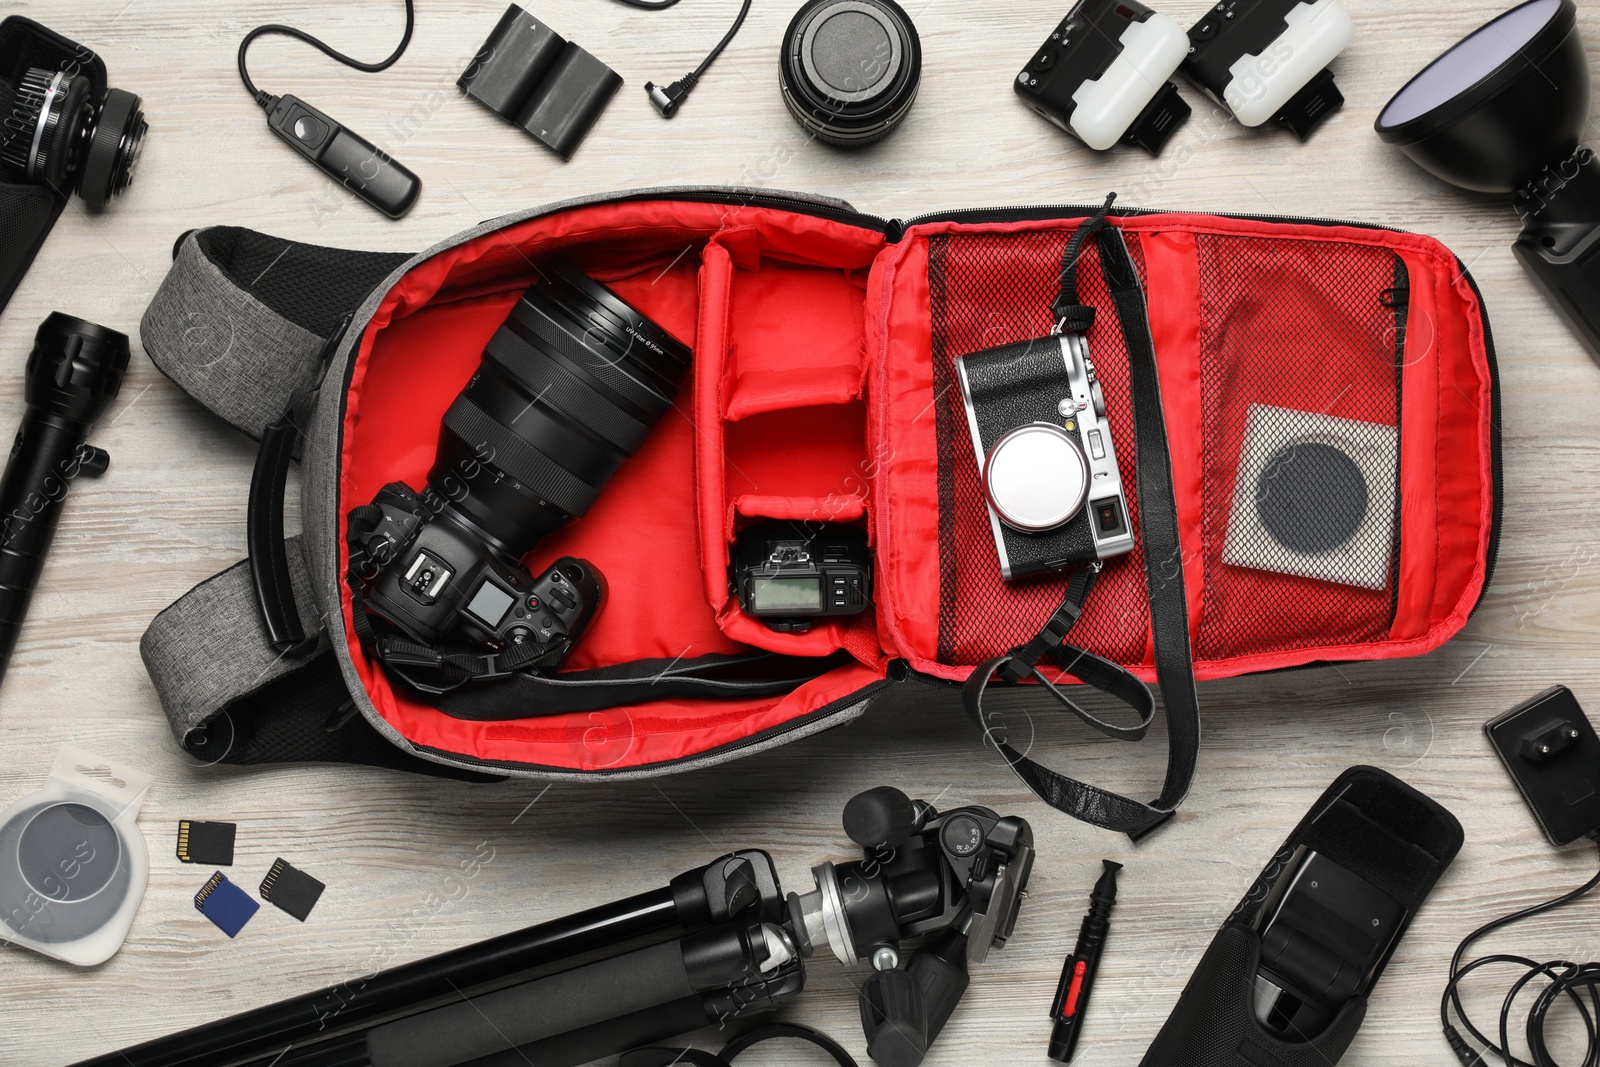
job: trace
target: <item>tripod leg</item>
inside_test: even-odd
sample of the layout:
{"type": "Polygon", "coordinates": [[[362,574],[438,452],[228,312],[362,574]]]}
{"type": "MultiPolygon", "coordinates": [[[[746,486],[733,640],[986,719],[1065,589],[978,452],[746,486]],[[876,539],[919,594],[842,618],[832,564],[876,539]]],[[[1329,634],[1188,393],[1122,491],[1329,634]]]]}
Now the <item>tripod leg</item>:
{"type": "MultiPolygon", "coordinates": [[[[767,985],[764,973],[800,974],[788,936],[770,925],[731,923],[385,1023],[368,1031],[366,1048],[373,1067],[453,1067],[660,1008],[692,999],[701,1005],[688,1030],[709,1023],[741,986],[761,990],[767,985]]],[[[596,1056],[625,1050],[628,1038],[618,1030],[595,1030],[596,1056]]],[[[685,1009],[674,1009],[673,1021],[693,1016],[685,1009]]]]}
{"type": "Polygon", "coordinates": [[[693,996],[679,942],[673,941],[632,952],[378,1026],[368,1032],[367,1047],[372,1067],[450,1067],[609,1020],[693,996]]]}

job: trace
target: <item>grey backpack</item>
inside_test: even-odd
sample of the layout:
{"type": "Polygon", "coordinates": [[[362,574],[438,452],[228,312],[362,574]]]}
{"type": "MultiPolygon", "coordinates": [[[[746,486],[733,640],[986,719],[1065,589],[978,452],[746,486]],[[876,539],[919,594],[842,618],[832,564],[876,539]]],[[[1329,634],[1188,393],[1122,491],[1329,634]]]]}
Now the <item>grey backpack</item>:
{"type": "Polygon", "coordinates": [[[1461,262],[1431,238],[1351,223],[1110,211],[1109,206],[962,211],[899,222],[862,214],[840,201],[766,191],[682,188],[580,200],[495,219],[416,255],[332,250],[223,226],[186,233],[143,323],[143,344],[157,367],[202,404],[262,444],[249,498],[249,559],[194,588],[150,624],[141,651],[178,740],[205,762],[351,761],[453,775],[596,779],[670,773],[762,751],[852,720],[887,686],[920,683],[959,692],[982,737],[1047,802],[1098,825],[1140,834],[1163,821],[1187,794],[1200,738],[1195,679],[1428,652],[1460,630],[1488,585],[1499,534],[1498,387],[1486,312],[1461,262]],[[603,608],[560,670],[498,672],[489,653],[472,682],[439,694],[408,688],[379,664],[349,570],[348,520],[388,482],[423,487],[447,412],[542,261],[559,254],[693,348],[693,368],[674,405],[585,515],[539,545],[526,562],[534,573],[563,553],[590,559],[608,581],[603,608]],[[1004,580],[956,369],[958,356],[1015,349],[1064,333],[1086,339],[1126,492],[1132,552],[1025,581],[1004,580]],[[875,571],[870,610],[782,633],[745,614],[729,585],[730,550],[740,531],[771,520],[852,523],[870,535],[875,571]],[[989,682],[1027,685],[1101,734],[1137,741],[1157,714],[1149,682],[1163,693],[1170,767],[1157,797],[1146,804],[1049,770],[1015,746],[982,698],[989,682]],[[302,464],[303,532],[284,536],[284,486],[294,460],[302,464]],[[1098,688],[1132,709],[1117,718],[1080,706],[1067,682],[1098,688]],[[1407,330],[1415,307],[1426,315],[1426,333],[1407,330]]]}

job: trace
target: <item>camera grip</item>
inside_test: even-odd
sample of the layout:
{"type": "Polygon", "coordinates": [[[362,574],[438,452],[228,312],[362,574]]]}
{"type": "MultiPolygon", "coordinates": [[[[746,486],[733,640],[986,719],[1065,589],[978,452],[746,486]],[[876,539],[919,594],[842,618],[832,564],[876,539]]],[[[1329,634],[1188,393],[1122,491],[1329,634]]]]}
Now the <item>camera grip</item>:
{"type": "Polygon", "coordinates": [[[1338,1062],[1356,1036],[1366,1013],[1367,1002],[1364,996],[1352,997],[1315,1040],[1290,1043],[1264,1030],[1253,1009],[1253,988],[1261,947],[1258,934],[1239,924],[1228,924],[1219,931],[1199,963],[1173,1011],[1141,1062],[1141,1067],[1330,1067],[1338,1062]]]}

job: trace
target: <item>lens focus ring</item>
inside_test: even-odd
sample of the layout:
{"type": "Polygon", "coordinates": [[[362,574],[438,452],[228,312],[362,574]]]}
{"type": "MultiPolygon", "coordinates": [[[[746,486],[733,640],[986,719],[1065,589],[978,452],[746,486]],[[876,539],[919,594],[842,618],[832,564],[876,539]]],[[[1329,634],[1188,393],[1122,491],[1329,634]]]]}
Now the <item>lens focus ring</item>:
{"type": "Polygon", "coordinates": [[[96,117],[86,149],[78,191],[90,208],[102,207],[131,182],[131,172],[145,127],[140,97],[125,90],[110,88],[96,117]]]}
{"type": "Polygon", "coordinates": [[[525,487],[534,488],[549,503],[572,515],[584,513],[598,494],[598,488],[585,483],[549,457],[526,443],[519,435],[492,419],[467,397],[461,396],[453,402],[443,421],[444,428],[458,437],[487,465],[498,469],[525,487]]]}

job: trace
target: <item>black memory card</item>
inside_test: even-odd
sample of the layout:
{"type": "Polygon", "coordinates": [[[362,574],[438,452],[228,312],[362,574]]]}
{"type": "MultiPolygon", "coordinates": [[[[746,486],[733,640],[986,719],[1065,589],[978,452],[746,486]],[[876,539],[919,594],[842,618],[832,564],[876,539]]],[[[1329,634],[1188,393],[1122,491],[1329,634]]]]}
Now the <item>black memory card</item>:
{"type": "Polygon", "coordinates": [[[260,896],[303,923],[326,888],[323,883],[294,867],[281,857],[276,859],[260,887],[260,896]]]}
{"type": "Polygon", "coordinates": [[[233,823],[181,820],[178,825],[176,855],[183,863],[195,863],[216,866],[230,866],[234,861],[234,850],[236,827],[233,823]]]}

